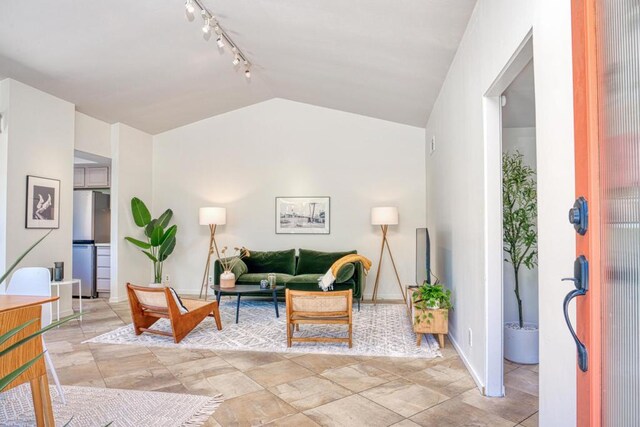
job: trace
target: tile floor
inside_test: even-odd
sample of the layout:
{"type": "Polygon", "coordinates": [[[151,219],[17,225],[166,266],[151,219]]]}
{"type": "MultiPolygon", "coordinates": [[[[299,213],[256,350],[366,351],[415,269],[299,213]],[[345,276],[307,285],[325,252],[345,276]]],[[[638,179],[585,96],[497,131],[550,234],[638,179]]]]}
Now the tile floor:
{"type": "Polygon", "coordinates": [[[521,366],[505,362],[507,396],[503,398],[488,398],[482,397],[456,352],[448,341],[442,358],[428,359],[336,356],[240,352],[223,352],[143,347],[127,345],[81,344],[84,340],[131,322],[127,303],[109,305],[104,299],[83,302],[84,318],[47,333],[46,340],[62,384],[211,395],[224,394],[225,401],[207,422],[206,426],[235,426],[262,425],[285,426],[417,426],[537,426],[538,391],[537,384],[537,366],[521,366]]]}

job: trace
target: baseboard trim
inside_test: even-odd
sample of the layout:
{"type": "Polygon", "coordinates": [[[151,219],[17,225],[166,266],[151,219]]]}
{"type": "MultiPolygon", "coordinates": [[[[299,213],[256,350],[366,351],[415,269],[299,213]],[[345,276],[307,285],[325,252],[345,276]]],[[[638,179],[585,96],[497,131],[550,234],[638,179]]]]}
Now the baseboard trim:
{"type": "Polygon", "coordinates": [[[471,365],[462,349],[454,337],[450,332],[448,335],[449,340],[452,344],[455,349],[472,377],[477,387],[483,396],[486,395],[485,391],[485,387],[477,373],[471,365]]]}

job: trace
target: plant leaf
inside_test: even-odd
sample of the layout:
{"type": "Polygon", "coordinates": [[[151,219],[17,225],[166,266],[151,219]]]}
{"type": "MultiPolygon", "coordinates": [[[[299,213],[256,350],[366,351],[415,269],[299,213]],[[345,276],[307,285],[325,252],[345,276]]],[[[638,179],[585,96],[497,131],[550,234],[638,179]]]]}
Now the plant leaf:
{"type": "Polygon", "coordinates": [[[168,225],[173,215],[173,213],[171,209],[167,209],[157,220],[158,225],[159,225],[165,229],[168,225]]]}
{"type": "Polygon", "coordinates": [[[33,319],[29,321],[12,329],[4,334],[0,335],[0,345],[1,345],[12,337],[31,324],[37,320],[38,319],[33,319]]]}
{"type": "Polygon", "coordinates": [[[171,237],[171,238],[165,241],[160,248],[158,254],[159,261],[163,262],[163,261],[167,259],[168,257],[173,251],[175,247],[176,243],[176,239],[175,237],[171,237]]]}
{"type": "Polygon", "coordinates": [[[151,220],[151,216],[149,211],[144,202],[135,196],[131,201],[131,208],[135,224],[139,227],[143,227],[147,225],[151,220]]]}
{"type": "Polygon", "coordinates": [[[150,239],[154,229],[155,229],[157,223],[157,219],[152,219],[149,223],[145,228],[145,235],[150,239]]]}
{"type": "Polygon", "coordinates": [[[44,355],[44,353],[42,353],[37,356],[25,364],[0,379],[0,393],[13,381],[33,365],[38,359],[44,355]]]}
{"type": "Polygon", "coordinates": [[[159,261],[158,260],[154,255],[147,251],[143,250],[142,252],[150,259],[155,263],[159,261]]]}
{"type": "Polygon", "coordinates": [[[177,225],[174,224],[165,231],[160,241],[161,246],[166,240],[171,238],[175,236],[177,231],[177,225]]]}
{"type": "Polygon", "coordinates": [[[164,231],[162,227],[158,225],[156,225],[153,230],[150,237],[150,242],[151,246],[156,247],[160,246],[161,244],[161,240],[164,234],[164,231]]]}
{"type": "Polygon", "coordinates": [[[7,276],[11,273],[27,254],[33,250],[36,246],[50,234],[53,230],[51,230],[48,232],[42,237],[33,244],[20,256],[18,258],[0,278],[0,284],[2,284],[5,280],[7,276]]]}
{"type": "Polygon", "coordinates": [[[148,243],[134,238],[129,237],[125,237],[125,241],[126,240],[142,249],[148,249],[152,246],[148,243]]]}

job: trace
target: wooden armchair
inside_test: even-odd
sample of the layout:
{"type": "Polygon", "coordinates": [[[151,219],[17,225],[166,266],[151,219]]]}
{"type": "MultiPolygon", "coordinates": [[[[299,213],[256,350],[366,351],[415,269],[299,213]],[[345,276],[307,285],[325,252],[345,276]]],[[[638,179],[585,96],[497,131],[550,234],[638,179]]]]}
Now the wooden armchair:
{"type": "Polygon", "coordinates": [[[146,332],[172,337],[177,344],[202,321],[208,316],[214,316],[218,331],[222,329],[221,320],[217,301],[203,301],[191,299],[180,299],[187,311],[182,313],[170,288],[153,288],[133,285],[127,282],[127,290],[136,336],[146,332]],[[166,318],[170,320],[172,333],[149,328],[160,318],[166,318]]]}
{"type": "Polygon", "coordinates": [[[349,347],[352,348],[352,290],[327,292],[309,291],[301,291],[286,289],[287,338],[287,344],[290,348],[293,341],[302,342],[347,342],[349,347]],[[333,337],[293,337],[294,329],[299,330],[299,324],[343,324],[348,325],[348,336],[343,338],[333,337]]]}

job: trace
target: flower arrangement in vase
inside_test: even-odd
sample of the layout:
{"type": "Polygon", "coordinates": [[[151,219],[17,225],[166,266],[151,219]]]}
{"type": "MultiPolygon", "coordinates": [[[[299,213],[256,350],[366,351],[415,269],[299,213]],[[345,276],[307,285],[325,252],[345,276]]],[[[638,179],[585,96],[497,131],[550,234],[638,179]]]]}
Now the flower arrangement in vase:
{"type": "Polygon", "coordinates": [[[234,252],[227,257],[228,247],[222,247],[221,253],[223,257],[219,259],[219,261],[223,271],[220,276],[220,288],[231,288],[235,287],[236,276],[233,269],[242,262],[242,258],[249,257],[251,252],[244,248],[234,248],[234,252]]]}

